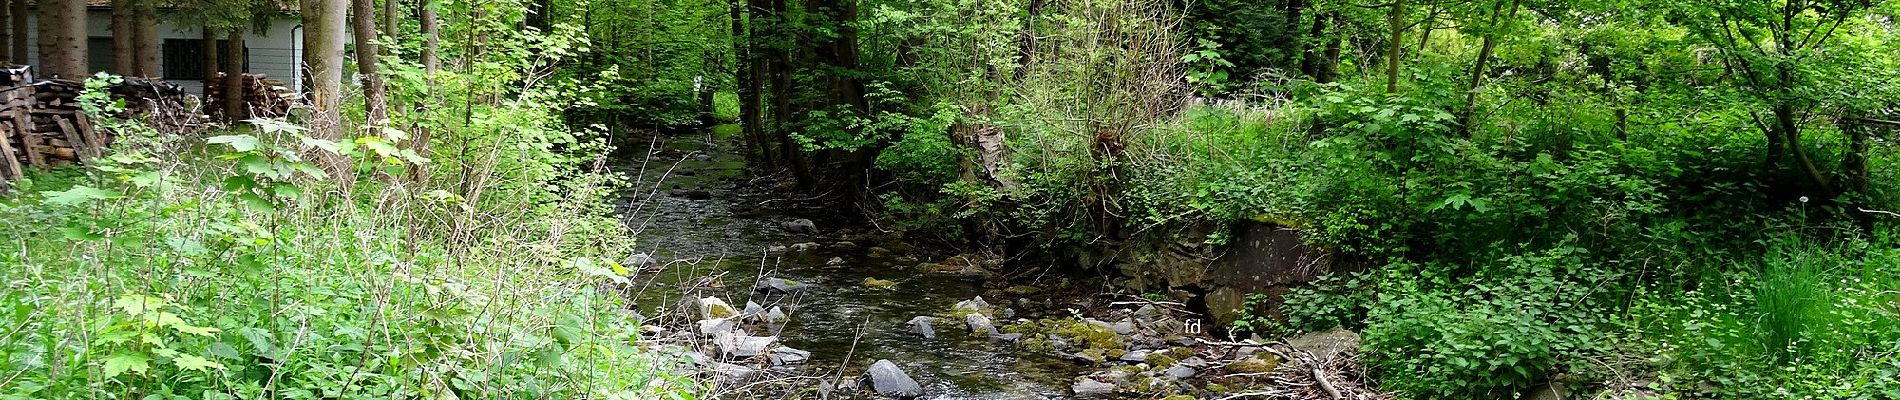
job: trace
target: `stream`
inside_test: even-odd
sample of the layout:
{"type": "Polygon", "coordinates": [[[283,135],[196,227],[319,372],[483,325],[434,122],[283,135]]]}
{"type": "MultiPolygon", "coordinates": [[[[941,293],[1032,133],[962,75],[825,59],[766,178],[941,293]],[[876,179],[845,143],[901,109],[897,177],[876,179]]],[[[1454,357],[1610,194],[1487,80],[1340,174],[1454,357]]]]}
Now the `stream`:
{"type": "MultiPolygon", "coordinates": [[[[906,322],[917,316],[943,315],[957,302],[997,291],[984,285],[989,280],[946,273],[920,273],[915,265],[935,258],[922,255],[894,233],[850,223],[840,211],[768,191],[764,182],[749,180],[743,172],[744,160],[734,127],[726,126],[710,130],[640,137],[645,143],[620,143],[615,168],[631,177],[633,190],[623,194],[619,213],[637,233],[637,249],[652,256],[654,263],[634,276],[629,291],[641,315],[665,316],[686,298],[715,296],[740,309],[750,300],[768,309],[778,306],[790,317],[776,332],[750,331],[754,335],[777,335],[779,345],[810,351],[810,360],[797,368],[762,368],[762,377],[821,376],[830,382],[854,380],[876,360],[889,359],[924,387],[926,399],[1026,399],[1067,397],[1070,380],[1081,370],[1071,361],[1018,349],[1018,345],[966,334],[962,321],[938,320],[936,339],[928,340],[908,331],[906,322]],[[809,287],[789,293],[754,290],[760,278],[785,278],[809,287]],[[785,224],[800,219],[812,220],[817,232],[792,232],[785,224]],[[866,278],[892,281],[890,288],[867,285],[866,278]]],[[[1016,304],[1042,304],[1043,313],[1066,314],[1063,300],[1045,299],[1016,304]]],[[[670,326],[677,337],[691,326],[676,318],[670,326]]],[[[732,393],[725,397],[779,397],[757,393],[732,393]]],[[[1036,317],[1035,311],[1009,311],[1015,318],[1036,317]]],[[[998,301],[996,307],[1033,308],[998,301]]],[[[806,379],[802,387],[817,387],[817,381],[806,379]]],[[[718,354],[702,347],[701,354],[718,354]]]]}

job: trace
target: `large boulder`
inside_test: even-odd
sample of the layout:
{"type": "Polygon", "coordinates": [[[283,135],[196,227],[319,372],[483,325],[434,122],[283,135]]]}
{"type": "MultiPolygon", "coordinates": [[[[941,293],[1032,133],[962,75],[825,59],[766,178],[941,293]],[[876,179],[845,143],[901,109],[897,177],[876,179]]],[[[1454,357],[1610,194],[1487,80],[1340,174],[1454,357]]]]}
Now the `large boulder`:
{"type": "Polygon", "coordinates": [[[1086,377],[1080,379],[1072,386],[1072,390],[1076,396],[1104,396],[1112,393],[1115,388],[1115,384],[1100,382],[1086,377]]]}
{"type": "Polygon", "coordinates": [[[812,220],[802,218],[789,221],[785,221],[780,224],[781,228],[790,233],[809,234],[814,234],[819,233],[817,228],[812,220]]]}
{"type": "Polygon", "coordinates": [[[738,316],[738,311],[721,299],[717,297],[698,298],[696,305],[701,319],[720,319],[738,316]]]}
{"type": "Polygon", "coordinates": [[[934,317],[926,316],[916,316],[905,324],[909,327],[909,332],[917,334],[926,339],[935,339],[935,333],[932,325],[935,319],[934,317]]]}
{"type": "Polygon", "coordinates": [[[737,329],[737,325],[733,318],[719,318],[715,319],[700,320],[696,322],[699,334],[705,336],[716,336],[722,333],[729,333],[737,329]]]}
{"type": "Polygon", "coordinates": [[[717,381],[728,385],[742,383],[750,379],[753,374],[757,371],[753,368],[748,366],[737,364],[720,362],[712,368],[713,372],[717,375],[717,381]]]}
{"type": "Polygon", "coordinates": [[[812,285],[808,283],[781,277],[768,277],[760,279],[755,288],[757,291],[769,293],[790,294],[809,289],[812,285]]]}
{"type": "Polygon", "coordinates": [[[801,364],[810,358],[811,352],[788,347],[778,347],[771,350],[768,357],[774,365],[786,365],[801,364]]]}
{"type": "Polygon", "coordinates": [[[972,313],[965,316],[966,324],[972,333],[990,336],[995,336],[1000,334],[1000,333],[989,318],[982,314],[976,313],[972,313]]]}
{"type": "Polygon", "coordinates": [[[1163,375],[1178,380],[1182,380],[1191,378],[1195,376],[1197,372],[1194,368],[1183,365],[1174,365],[1163,371],[1163,375]]]}
{"type": "Polygon", "coordinates": [[[887,360],[877,360],[869,369],[865,375],[871,389],[880,395],[896,398],[907,399],[919,397],[924,394],[923,387],[891,361],[887,360]]]}
{"type": "Polygon", "coordinates": [[[992,306],[980,296],[967,300],[958,302],[953,306],[953,310],[959,313],[973,313],[988,314],[992,312],[992,306]]]}
{"type": "Polygon", "coordinates": [[[777,337],[769,336],[752,336],[739,332],[726,332],[715,335],[715,343],[725,356],[731,358],[745,358],[757,356],[765,353],[768,347],[777,342],[777,337]]]}
{"type": "Polygon", "coordinates": [[[1356,352],[1361,343],[1361,337],[1356,333],[1336,327],[1331,329],[1299,335],[1285,340],[1286,345],[1292,349],[1309,353],[1320,359],[1330,359],[1356,352]]]}

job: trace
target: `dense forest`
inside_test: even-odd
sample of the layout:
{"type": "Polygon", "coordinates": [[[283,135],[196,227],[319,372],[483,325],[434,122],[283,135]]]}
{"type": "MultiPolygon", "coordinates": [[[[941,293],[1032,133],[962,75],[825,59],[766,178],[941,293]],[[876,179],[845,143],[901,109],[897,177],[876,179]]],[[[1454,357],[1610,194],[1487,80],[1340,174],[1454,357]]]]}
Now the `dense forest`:
{"type": "Polygon", "coordinates": [[[114,137],[98,156],[0,181],[0,398],[843,398],[1446,399],[1873,399],[1900,398],[1900,1],[1881,0],[1664,1],[1646,0],[301,0],[9,0],[0,10],[0,58],[64,80],[88,77],[77,100],[89,123],[114,137]],[[195,73],[228,90],[175,104],[188,112],[146,112],[119,87],[176,79],[169,35],[196,34],[195,73]],[[294,105],[280,115],[248,109],[243,79],[267,60],[246,42],[294,42],[294,105]],[[88,27],[89,11],[109,13],[110,27],[88,27]],[[109,50],[88,42],[110,31],[109,50]],[[111,53],[109,68],[87,58],[111,53]]]}

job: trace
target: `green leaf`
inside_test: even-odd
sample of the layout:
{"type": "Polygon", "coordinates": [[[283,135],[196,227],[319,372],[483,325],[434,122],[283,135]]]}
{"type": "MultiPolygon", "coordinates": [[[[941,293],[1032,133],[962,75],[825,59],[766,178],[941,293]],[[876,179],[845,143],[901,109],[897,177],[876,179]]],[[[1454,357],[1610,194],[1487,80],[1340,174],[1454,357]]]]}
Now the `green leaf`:
{"type": "Polygon", "coordinates": [[[243,157],[239,160],[239,164],[244,167],[245,171],[251,174],[261,176],[272,176],[273,169],[270,161],[262,156],[251,154],[243,157]]]}
{"type": "Polygon", "coordinates": [[[569,266],[588,276],[599,277],[604,277],[617,283],[629,283],[628,279],[616,273],[611,269],[597,264],[590,257],[578,257],[580,258],[571,259],[563,263],[569,266]]]}
{"type": "Polygon", "coordinates": [[[172,360],[175,365],[182,369],[202,372],[209,369],[225,370],[225,365],[199,356],[188,354],[179,354],[172,360]]]}
{"type": "Polygon", "coordinates": [[[52,191],[43,193],[46,202],[61,205],[77,205],[94,200],[122,198],[122,194],[109,190],[80,185],[65,191],[52,191]]]}
{"type": "Polygon", "coordinates": [[[70,240],[79,241],[99,240],[106,238],[103,233],[93,231],[89,226],[68,225],[61,228],[62,236],[70,240]]]}
{"type": "Polygon", "coordinates": [[[234,150],[240,152],[251,152],[259,147],[259,141],[255,136],[240,134],[236,135],[224,135],[212,137],[208,139],[208,143],[213,144],[225,144],[229,146],[234,150]]]}
{"type": "Polygon", "coordinates": [[[255,355],[268,358],[276,359],[278,350],[269,332],[259,328],[243,328],[239,332],[248,342],[251,346],[255,355]]]}
{"type": "Polygon", "coordinates": [[[113,354],[105,358],[103,367],[106,378],[110,379],[129,371],[141,375],[149,371],[149,356],[141,353],[122,351],[113,354]]]}
{"type": "Polygon", "coordinates": [[[291,199],[299,198],[303,192],[301,188],[293,184],[287,183],[278,183],[272,187],[274,195],[282,198],[291,199]]]}
{"type": "Polygon", "coordinates": [[[268,133],[298,133],[306,131],[307,128],[282,119],[258,118],[255,118],[244,121],[252,124],[257,127],[262,131],[268,133]]]}
{"type": "Polygon", "coordinates": [[[268,212],[276,210],[276,206],[271,202],[254,193],[242,193],[237,196],[240,201],[245,205],[257,211],[268,212]]]}

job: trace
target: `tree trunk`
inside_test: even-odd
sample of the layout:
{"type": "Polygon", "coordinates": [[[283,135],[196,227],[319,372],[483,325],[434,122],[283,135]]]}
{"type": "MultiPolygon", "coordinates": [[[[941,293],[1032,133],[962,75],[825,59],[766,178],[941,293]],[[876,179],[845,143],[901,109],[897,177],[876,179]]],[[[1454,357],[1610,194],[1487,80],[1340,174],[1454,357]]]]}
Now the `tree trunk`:
{"type": "Polygon", "coordinates": [[[551,0],[533,0],[524,21],[527,26],[535,28],[542,32],[549,32],[551,29],[551,14],[553,7],[551,0]]]}
{"type": "Polygon", "coordinates": [[[1478,93],[1487,74],[1488,63],[1495,51],[1499,35],[1498,31],[1514,17],[1518,7],[1516,1],[1512,0],[1508,14],[1503,10],[1505,3],[1501,0],[1494,4],[1491,17],[1490,30],[1483,38],[1480,50],[1470,74],[1465,100],[1458,117],[1458,130],[1464,137],[1470,137],[1472,133],[1471,125],[1473,121],[1478,93]]]}
{"type": "MultiPolygon", "coordinates": [[[[313,110],[309,123],[309,132],[313,138],[334,141],[344,141],[340,111],[345,33],[345,22],[348,3],[344,0],[301,0],[300,10],[304,20],[304,46],[302,55],[310,85],[310,104],[313,110]]],[[[353,180],[348,160],[343,156],[318,150],[314,159],[344,187],[348,187],[353,180]]]]}
{"type": "Polygon", "coordinates": [[[757,35],[764,30],[759,27],[761,19],[755,14],[760,8],[759,0],[734,0],[731,11],[731,27],[733,34],[737,68],[735,76],[740,99],[740,118],[743,130],[751,145],[750,153],[755,157],[753,165],[764,171],[777,170],[773,157],[773,147],[764,132],[762,124],[762,83],[765,79],[766,68],[763,64],[762,52],[763,42],[757,35]],[[752,14],[750,31],[744,22],[747,14],[752,14]]]}
{"type": "Polygon", "coordinates": [[[228,37],[225,42],[224,76],[223,83],[224,90],[222,94],[225,114],[230,122],[235,122],[249,118],[249,110],[245,100],[243,87],[244,75],[248,58],[245,48],[245,40],[243,35],[244,29],[234,29],[227,31],[228,37]]]}
{"type": "Polygon", "coordinates": [[[424,41],[420,56],[421,62],[427,74],[432,76],[439,68],[438,53],[440,38],[437,16],[434,8],[436,4],[431,0],[419,0],[419,15],[421,31],[424,41]]]}
{"type": "Polygon", "coordinates": [[[1784,100],[1775,106],[1775,115],[1778,128],[1782,132],[1782,136],[1787,142],[1788,147],[1795,157],[1801,171],[1824,192],[1829,195],[1838,194],[1830,181],[1818,167],[1801,143],[1799,128],[1797,124],[1793,105],[1784,100]]]}
{"type": "Polygon", "coordinates": [[[1415,60],[1423,60],[1428,45],[1433,34],[1436,29],[1437,19],[1441,11],[1441,5],[1434,3],[1427,15],[1425,20],[1421,24],[1421,32],[1415,53],[1415,60]]]}
{"type": "MultiPolygon", "coordinates": [[[[1316,80],[1319,79],[1321,64],[1324,60],[1323,50],[1316,41],[1313,46],[1304,47],[1300,65],[1301,72],[1305,75],[1316,80]]],[[[1307,36],[1309,41],[1318,40],[1325,38],[1330,14],[1315,13],[1313,23],[1307,36]]]]}
{"type": "MultiPolygon", "coordinates": [[[[210,83],[219,79],[218,72],[222,66],[219,53],[217,30],[205,25],[201,32],[201,57],[203,77],[202,81],[207,88],[210,83]]],[[[208,113],[217,113],[219,110],[207,110],[208,113]]]]}
{"type": "Polygon", "coordinates": [[[362,79],[367,124],[371,126],[379,126],[387,123],[387,98],[382,79],[378,72],[378,51],[374,0],[353,0],[354,7],[352,19],[358,69],[362,79]]]}
{"type": "Polygon", "coordinates": [[[9,5],[13,18],[10,28],[12,32],[11,37],[11,56],[13,64],[27,64],[30,58],[29,39],[31,29],[28,23],[29,15],[28,2],[31,0],[11,0],[9,5]]]}
{"type": "Polygon", "coordinates": [[[122,76],[137,76],[136,65],[137,57],[135,44],[137,39],[136,30],[134,26],[135,13],[130,0],[113,0],[112,5],[110,23],[111,42],[113,47],[113,60],[111,73],[122,76]]]}
{"type": "Polygon", "coordinates": [[[86,0],[43,0],[39,2],[40,12],[38,22],[40,35],[39,40],[40,63],[47,77],[76,80],[84,80],[88,70],[87,43],[86,0]]]}
{"type": "Polygon", "coordinates": [[[15,1],[7,0],[7,4],[0,4],[0,24],[5,24],[6,28],[0,28],[0,64],[4,64],[8,65],[16,63],[24,63],[24,59],[15,61],[12,56],[14,53],[8,48],[13,45],[12,34],[13,30],[10,27],[24,23],[26,16],[22,14],[13,14],[11,4],[15,1]]]}
{"type": "MultiPolygon", "coordinates": [[[[791,101],[792,81],[792,53],[775,46],[770,46],[772,57],[770,70],[771,74],[771,97],[774,128],[772,134],[776,136],[779,142],[780,158],[793,174],[799,187],[809,187],[812,182],[797,144],[793,140],[787,127],[793,116],[791,101]]],[[[769,0],[772,25],[770,38],[782,40],[792,36],[783,20],[787,9],[786,0],[769,0]]]]}
{"type": "Polygon", "coordinates": [[[400,0],[383,0],[382,7],[381,21],[382,25],[382,34],[388,42],[395,43],[400,27],[399,25],[400,21],[398,12],[400,0]]]}
{"type": "Polygon", "coordinates": [[[1867,155],[1870,149],[1868,141],[1868,127],[1861,123],[1850,120],[1843,120],[1841,128],[1849,143],[1848,152],[1844,155],[1841,163],[1843,172],[1847,174],[1845,189],[1852,193],[1865,193],[1869,186],[1869,170],[1867,164],[1867,155]]]}
{"type": "MultiPolygon", "coordinates": [[[[1325,49],[1325,58],[1321,63],[1318,69],[1318,74],[1315,78],[1318,83],[1331,83],[1337,80],[1338,65],[1340,64],[1344,34],[1337,32],[1336,26],[1330,35],[1330,39],[1325,49]]],[[[1339,17],[1337,12],[1328,14],[1328,22],[1338,23],[1339,17]]]]}
{"type": "MultiPolygon", "coordinates": [[[[418,0],[418,17],[420,25],[420,34],[423,38],[424,42],[420,52],[420,61],[425,71],[425,94],[433,98],[434,90],[434,77],[439,67],[438,53],[439,41],[438,23],[432,0],[418,0]]],[[[430,153],[431,132],[429,127],[419,122],[414,122],[413,136],[408,143],[416,153],[425,157],[433,157],[430,153]]],[[[410,168],[410,181],[420,187],[428,182],[429,173],[426,164],[412,164],[410,168]]],[[[420,101],[415,104],[416,112],[420,114],[427,113],[430,101],[420,101]]]]}
{"type": "Polygon", "coordinates": [[[134,45],[135,50],[134,75],[149,78],[159,78],[163,77],[159,60],[162,38],[158,30],[157,10],[152,0],[133,0],[137,5],[133,23],[135,36],[134,45]]]}
{"type": "Polygon", "coordinates": [[[1395,0],[1390,6],[1388,18],[1390,36],[1386,64],[1387,93],[1395,95],[1398,91],[1398,83],[1400,60],[1403,44],[1404,22],[1404,10],[1405,0],[1395,0]]]}
{"type": "Polygon", "coordinates": [[[1616,120],[1614,128],[1620,142],[1628,142],[1628,109],[1620,106],[1614,110],[1614,115],[1616,120]]]}
{"type": "Polygon", "coordinates": [[[1038,37],[1035,28],[1036,21],[1040,19],[1046,0],[1029,0],[1028,14],[1023,23],[1020,41],[1018,63],[1012,75],[1012,81],[1018,83],[1022,81],[1034,60],[1035,53],[1038,48],[1038,37]]]}

